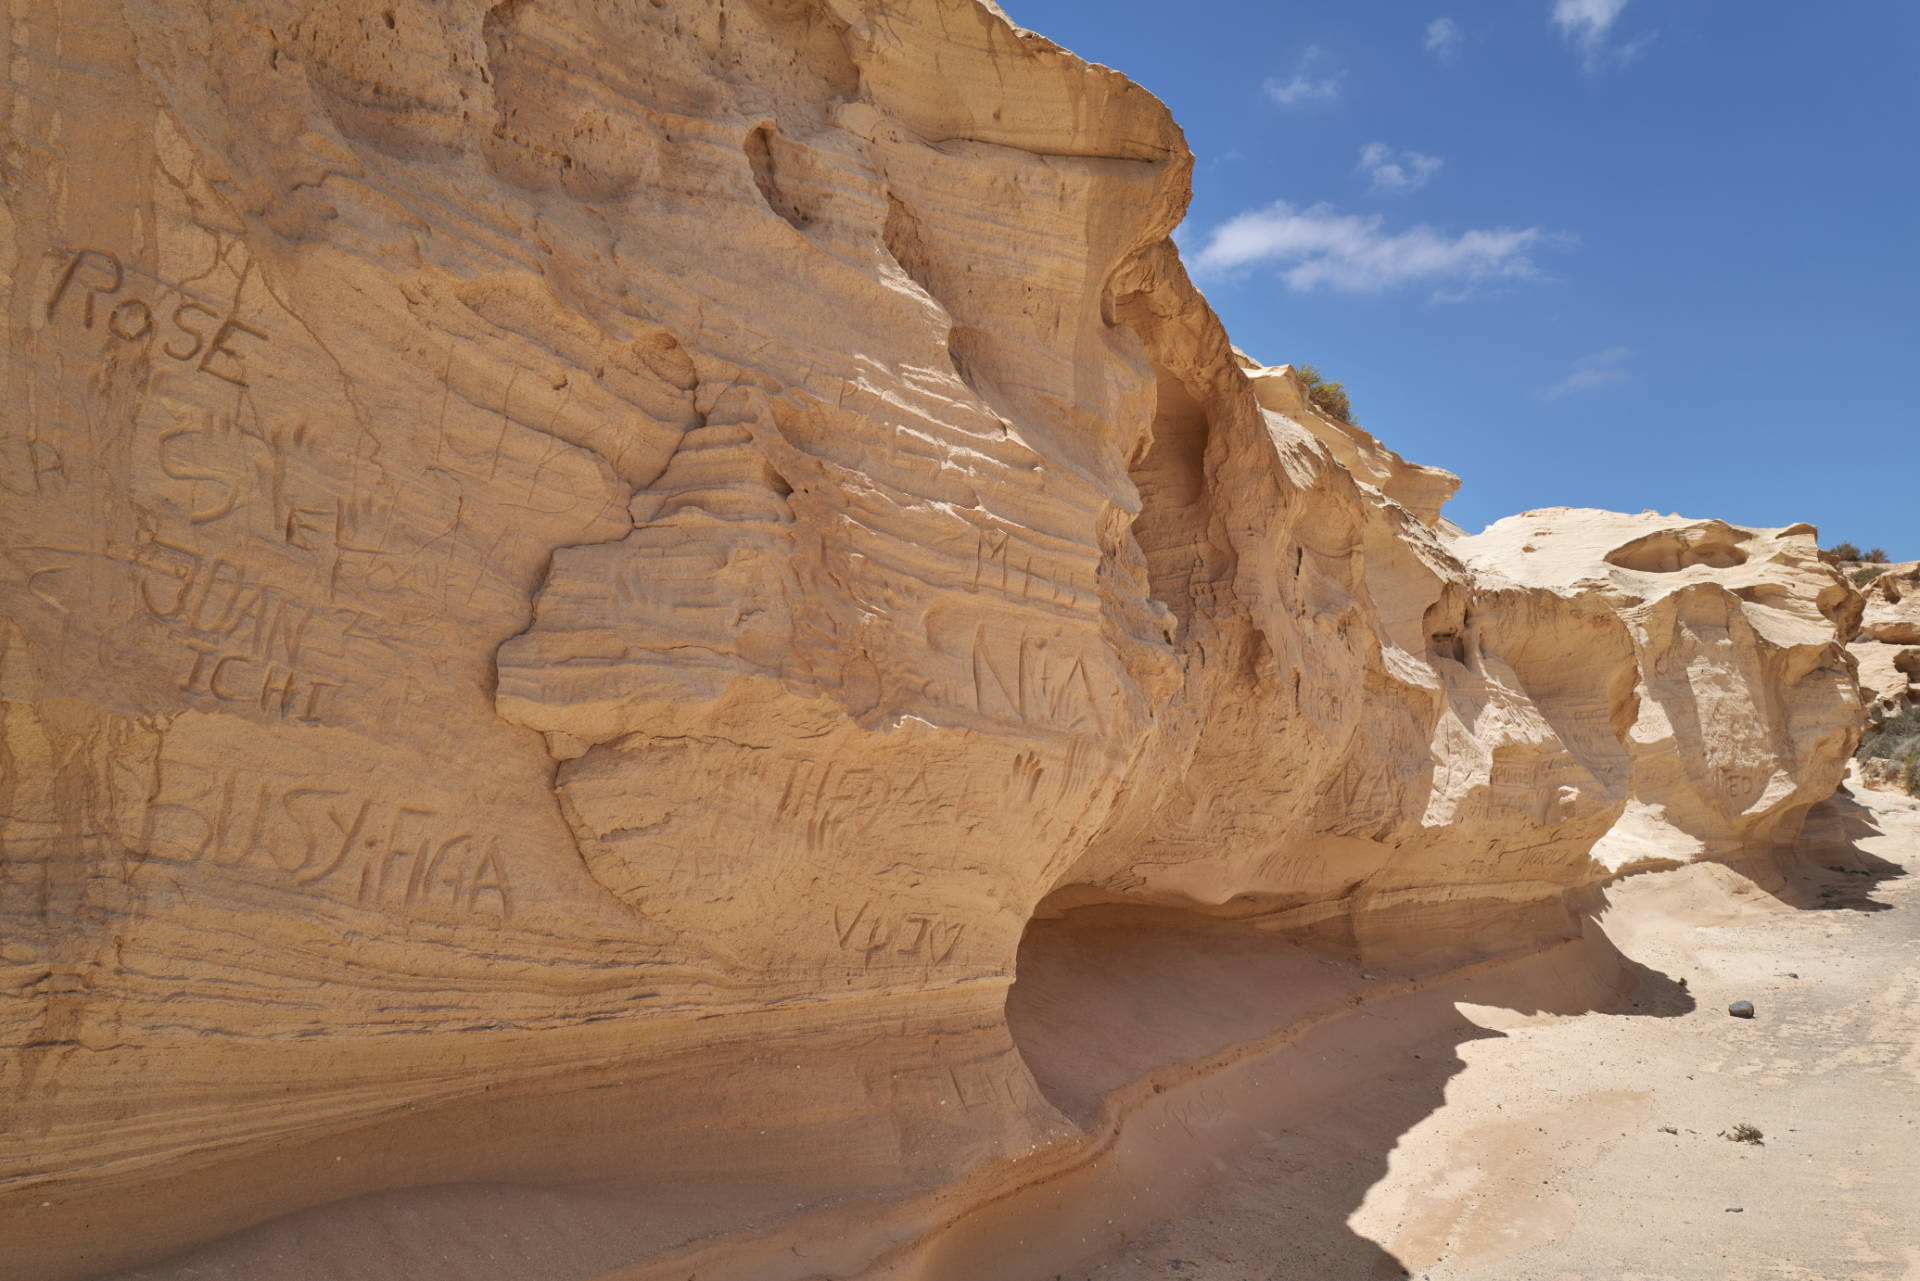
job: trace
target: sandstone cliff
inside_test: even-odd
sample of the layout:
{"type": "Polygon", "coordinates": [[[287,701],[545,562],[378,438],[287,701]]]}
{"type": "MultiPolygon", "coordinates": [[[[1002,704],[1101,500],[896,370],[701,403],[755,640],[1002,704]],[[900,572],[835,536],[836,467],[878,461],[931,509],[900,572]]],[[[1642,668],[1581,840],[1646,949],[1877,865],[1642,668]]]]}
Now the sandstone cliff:
{"type": "Polygon", "coordinates": [[[76,1277],[156,1257],[284,1212],[393,1188],[626,1177],[656,1188],[732,1187],[726,1216],[648,1209],[618,1238],[520,1225],[559,1271],[586,1276],[834,1198],[944,1190],[1079,1132],[1022,1061],[1003,1009],[1028,924],[1085,903],[1125,901],[1235,918],[1325,944],[1434,964],[1575,935],[1587,892],[1620,870],[1776,849],[1841,778],[1861,703],[1845,650],[1861,601],[1817,556],[1812,531],[1564,510],[1529,513],[1463,539],[1438,514],[1456,482],[1312,411],[1290,373],[1239,358],[1167,239],[1186,203],[1192,157],[1161,103],[970,0],[737,0],[724,6],[456,0],[55,0],[7,15],[0,279],[7,329],[0,513],[1,1257],[11,1272],[76,1277]]]}
{"type": "Polygon", "coordinates": [[[1920,692],[1913,687],[1920,679],[1920,561],[1891,566],[1862,587],[1864,602],[1858,632],[1848,645],[1859,666],[1859,680],[1875,719],[1898,715],[1920,703],[1920,692]]]}

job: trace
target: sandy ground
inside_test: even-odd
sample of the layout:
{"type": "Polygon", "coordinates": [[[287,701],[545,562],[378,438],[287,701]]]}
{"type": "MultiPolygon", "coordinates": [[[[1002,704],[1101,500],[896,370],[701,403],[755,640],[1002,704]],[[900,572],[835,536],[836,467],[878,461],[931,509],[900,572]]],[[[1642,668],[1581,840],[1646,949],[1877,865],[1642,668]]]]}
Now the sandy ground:
{"type": "Polygon", "coordinates": [[[1038,1191],[1024,1209],[961,1223],[921,1261],[924,1277],[1196,1278],[1205,1281],[1416,1276],[1433,1281],[1651,1281],[1655,1278],[1920,1279],[1920,876],[1920,802],[1865,791],[1816,810],[1801,869],[1767,891],[1734,871],[1711,864],[1624,879],[1583,942],[1410,991],[1181,1087],[1190,1097],[1164,1118],[1143,1109],[1124,1125],[1173,1135],[1129,1160],[1127,1136],[1090,1188],[1038,1191]],[[1741,1124],[1758,1129],[1758,1144],[1722,1137],[1741,1124]],[[1751,1022],[1727,1015],[1736,998],[1758,1008],[1751,1022]]]}

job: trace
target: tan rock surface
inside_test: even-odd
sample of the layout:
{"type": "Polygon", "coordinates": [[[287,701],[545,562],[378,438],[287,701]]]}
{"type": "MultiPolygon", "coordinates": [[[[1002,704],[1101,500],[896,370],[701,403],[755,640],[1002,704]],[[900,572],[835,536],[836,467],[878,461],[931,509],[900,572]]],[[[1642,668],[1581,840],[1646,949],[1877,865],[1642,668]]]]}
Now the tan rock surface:
{"type": "Polygon", "coordinates": [[[1460,478],[1442,469],[1410,463],[1359,426],[1340,421],[1320,411],[1309,398],[1306,388],[1290,366],[1263,367],[1243,360],[1251,387],[1262,408],[1306,429],[1328,446],[1334,457],[1358,481],[1370,485],[1408,509],[1430,526],[1439,523],[1441,509],[1459,488],[1460,478]]]}
{"type": "Polygon", "coordinates": [[[1865,603],[1861,626],[1862,635],[1877,642],[1900,645],[1920,645],[1920,561],[1893,566],[1861,588],[1865,603]]]}
{"type": "Polygon", "coordinates": [[[1593,849],[1593,856],[1615,870],[1686,848],[1717,859],[1792,838],[1807,807],[1827,797],[1838,783],[1858,734],[1858,720],[1842,705],[1855,680],[1844,650],[1836,643],[1859,608],[1855,594],[1822,563],[1809,525],[1774,531],[1741,529],[1716,521],[1559,509],[1510,517],[1456,544],[1474,568],[1567,598],[1605,603],[1617,615],[1631,641],[1639,680],[1631,694],[1613,705],[1630,774],[1622,819],[1593,849]]]}
{"type": "Polygon", "coordinates": [[[1858,679],[1874,720],[1897,715],[1920,702],[1920,561],[1891,566],[1861,588],[1863,603],[1860,629],[1847,646],[1858,664],[1858,679]]]}
{"type": "Polygon", "coordinates": [[[1896,715],[1915,702],[1914,682],[1920,679],[1920,648],[1900,646],[1861,639],[1849,644],[1848,649],[1858,664],[1858,677],[1863,696],[1876,716],[1896,715]]]}
{"type": "Polygon", "coordinates": [[[1016,1046],[1005,1003],[1028,927],[1100,901],[1225,918],[1418,969],[1578,936],[1593,887],[1622,867],[1764,855],[1838,782],[1861,716],[1845,640],[1859,599],[1815,554],[1812,533],[1586,512],[1530,513],[1457,543],[1438,511],[1455,482],[1307,409],[1284,369],[1244,368],[1166,239],[1184,209],[1192,157],[1158,101],[967,0],[751,0],[730,6],[57,0],[8,14],[0,279],[8,326],[0,507],[0,1268],[70,1278],[144,1261],[295,1211],[277,1230],[355,1275],[509,1277],[527,1252],[560,1277],[683,1257],[711,1233],[766,1234],[791,1214],[889,1199],[834,1247],[851,1270],[1036,1163],[1086,1160],[1084,1119],[1016,1046]],[[510,1248],[442,1247],[476,1221],[497,1225],[510,1248]]]}

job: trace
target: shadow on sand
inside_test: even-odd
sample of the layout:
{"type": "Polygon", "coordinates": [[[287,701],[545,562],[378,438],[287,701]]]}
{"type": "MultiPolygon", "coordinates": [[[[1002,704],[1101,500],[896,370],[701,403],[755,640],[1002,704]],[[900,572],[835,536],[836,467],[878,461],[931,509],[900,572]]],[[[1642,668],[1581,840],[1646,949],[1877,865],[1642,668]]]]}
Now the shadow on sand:
{"type": "MultiPolygon", "coordinates": [[[[1503,1034],[1461,1012],[1477,1005],[1515,1013],[1673,1018],[1697,1008],[1684,984],[1621,953],[1591,914],[1579,918],[1579,938],[1523,956],[1419,977],[1237,924],[1169,910],[1106,905],[1034,921],[1023,944],[1006,1012],[1016,1042],[1047,1099],[1090,1133],[1111,1133],[1111,1151],[1083,1175],[958,1222],[922,1256],[916,1279],[1170,1276],[1205,1278],[1396,1278],[1410,1275],[1402,1260],[1348,1226],[1403,1135],[1444,1105],[1448,1082],[1466,1067],[1461,1048],[1503,1034]]],[[[1801,910],[1879,912],[1891,907],[1873,892],[1906,870],[1865,850],[1861,842],[1884,834],[1873,810],[1844,789],[1812,811],[1791,855],[1741,870],[1780,902],[1801,910]]]]}
{"type": "Polygon", "coordinates": [[[1781,885],[1766,887],[1779,901],[1803,910],[1845,910],[1869,912],[1887,911],[1891,905],[1872,896],[1880,883],[1906,875],[1905,868],[1867,852],[1860,843],[1885,834],[1871,810],[1844,787],[1809,812],[1793,854],[1780,862],[1781,885]]]}
{"type": "Polygon", "coordinates": [[[1152,1252],[1161,1223],[1179,1217],[1184,1250],[1203,1257],[1162,1259],[1153,1272],[1198,1277],[1394,1278],[1409,1275],[1401,1260],[1347,1226],[1402,1135],[1444,1104],[1448,1081],[1464,1068],[1461,1045],[1502,1035],[1462,1014],[1460,1006],[1492,1006],[1522,1015],[1602,1012],[1631,1017],[1675,1017],[1696,1008],[1684,985],[1621,954],[1590,916],[1576,918],[1577,938],[1519,957],[1415,975],[1250,928],[1163,909],[1080,908],[1030,927],[1008,1005],[1008,1024],[1043,1093],[1078,1125],[1114,1134],[1111,1151],[1083,1176],[958,1223],[922,1260],[917,1279],[1087,1277],[1096,1257],[1152,1252]]]}

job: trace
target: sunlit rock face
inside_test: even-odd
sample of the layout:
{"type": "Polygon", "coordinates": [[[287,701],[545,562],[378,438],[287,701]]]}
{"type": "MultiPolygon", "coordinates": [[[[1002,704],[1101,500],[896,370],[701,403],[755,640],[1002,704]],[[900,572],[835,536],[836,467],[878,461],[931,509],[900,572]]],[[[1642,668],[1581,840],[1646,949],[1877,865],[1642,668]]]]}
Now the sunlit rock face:
{"type": "Polygon", "coordinates": [[[1898,716],[1920,703],[1920,611],[1920,561],[1889,566],[1862,587],[1863,604],[1859,626],[1848,647],[1857,662],[1860,686],[1871,715],[1877,720],[1898,716]]]}
{"type": "Polygon", "coordinates": [[[1622,868],[1765,849],[1838,782],[1861,712],[1843,643],[1860,601],[1817,557],[1812,532],[1561,510],[1525,514],[1464,540],[1438,514],[1457,482],[1313,411],[1293,373],[1237,355],[1167,239],[1186,206],[1192,157],[1159,101],[968,0],[747,0],[725,4],[53,0],[7,16],[0,278],[8,331],[0,441],[0,934],[8,983],[0,1000],[0,1216],[0,1261],[68,1277],[157,1256],[284,1211],[405,1184],[725,1170],[830,1195],[936,1188],[1072,1129],[1034,1087],[1001,1016],[1020,938],[1039,905],[1124,899],[1249,918],[1345,946],[1417,957],[1500,951],[1573,930],[1569,898],[1622,868]],[[618,1117],[562,1102],[583,1080],[623,1091],[618,1117]]]}
{"type": "Polygon", "coordinates": [[[1615,688],[1606,706],[1624,773],[1625,812],[1591,854],[1609,870],[1689,856],[1731,858],[1791,842],[1808,807],[1834,791],[1859,734],[1854,668],[1840,644],[1859,617],[1860,599],[1819,557],[1811,526],[1749,531],[1717,521],[1556,509],[1513,516],[1455,545],[1487,582],[1502,576],[1567,600],[1598,603],[1611,611],[1631,646],[1633,681],[1615,688]]]}

